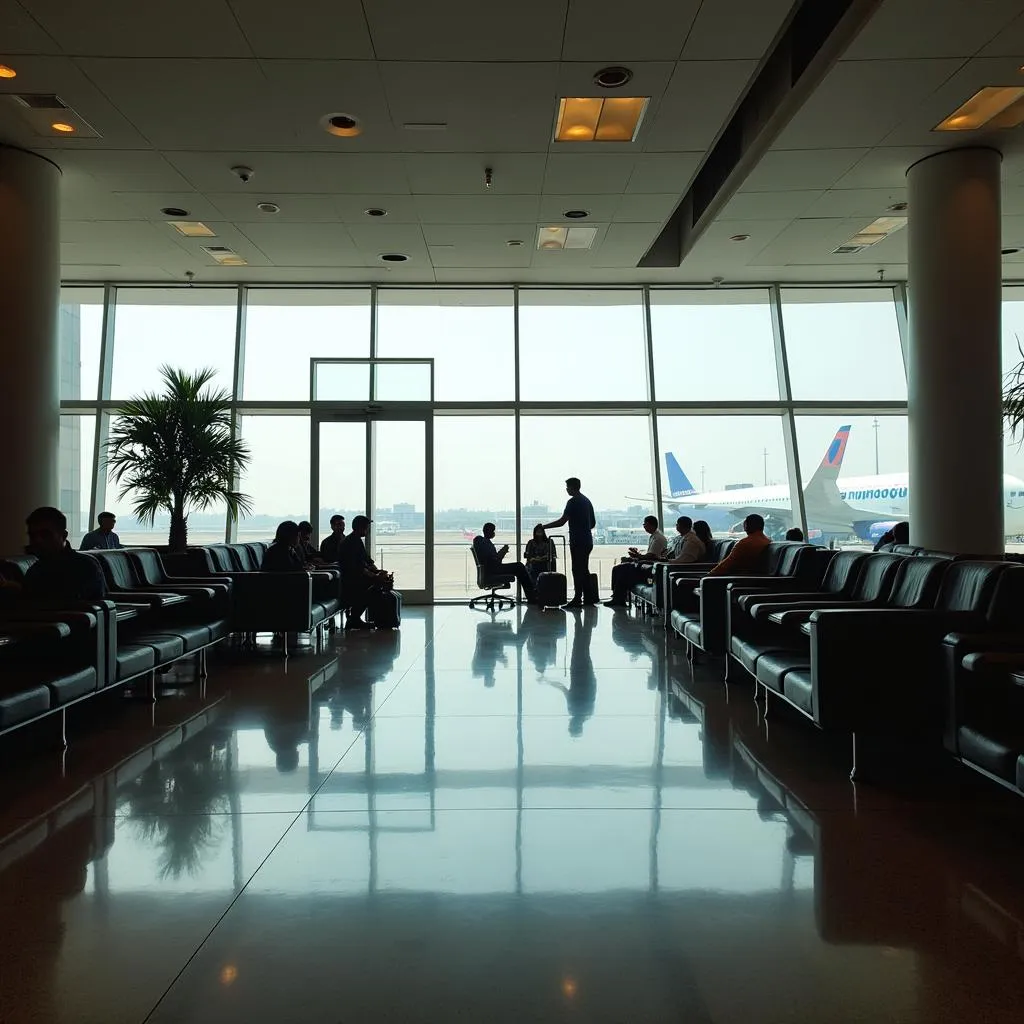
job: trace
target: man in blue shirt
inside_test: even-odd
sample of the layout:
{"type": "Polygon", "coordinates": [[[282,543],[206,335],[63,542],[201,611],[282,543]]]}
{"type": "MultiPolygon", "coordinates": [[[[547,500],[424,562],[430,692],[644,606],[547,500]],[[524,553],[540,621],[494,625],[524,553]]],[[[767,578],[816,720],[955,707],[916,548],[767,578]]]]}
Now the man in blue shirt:
{"type": "Polygon", "coordinates": [[[101,512],[98,517],[98,529],[87,533],[80,544],[80,551],[118,549],[122,547],[118,535],[113,531],[116,523],[116,517],[110,512],[101,512]]]}
{"type": "Polygon", "coordinates": [[[489,579],[513,577],[517,579],[528,601],[532,601],[534,596],[534,585],[525,566],[521,562],[505,563],[503,560],[509,549],[507,545],[503,545],[501,549],[496,548],[493,541],[496,531],[495,524],[488,522],[483,525],[482,534],[475,537],[472,543],[473,547],[484,573],[484,577],[489,579]]]}
{"type": "Polygon", "coordinates": [[[584,603],[595,604],[596,601],[585,602],[586,587],[589,580],[589,558],[593,548],[593,530],[597,524],[592,503],[581,491],[581,481],[576,477],[566,479],[566,491],[570,496],[562,516],[559,520],[544,525],[545,530],[557,528],[569,523],[569,550],[574,589],[574,595],[567,607],[582,607],[584,603]]]}

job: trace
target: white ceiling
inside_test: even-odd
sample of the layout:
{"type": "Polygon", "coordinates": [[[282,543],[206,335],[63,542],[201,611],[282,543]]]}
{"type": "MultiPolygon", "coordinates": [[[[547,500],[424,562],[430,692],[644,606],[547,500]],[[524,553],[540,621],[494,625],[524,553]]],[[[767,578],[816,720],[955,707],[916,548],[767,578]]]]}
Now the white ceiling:
{"type": "MultiPolygon", "coordinates": [[[[0,93],[55,92],[99,132],[100,138],[55,138],[36,135],[12,101],[0,98],[0,140],[44,153],[62,167],[62,257],[66,279],[168,281],[193,271],[198,281],[550,282],[840,280],[906,276],[903,232],[855,257],[833,257],[831,250],[905,196],[904,171],[914,160],[949,144],[929,129],[982,85],[1024,84],[1024,11],[1020,0],[885,0],[875,17],[782,134],[678,269],[641,271],[635,267],[692,179],[783,24],[793,0],[632,0],[521,0],[501,6],[470,0],[306,0],[286,6],[273,0],[0,0],[0,61],[18,69],[16,80],[0,80],[0,93]],[[551,144],[557,96],[594,93],[593,72],[609,63],[627,64],[635,74],[628,92],[652,97],[636,144],[551,144]],[[573,208],[587,209],[599,233],[590,251],[537,252],[536,230],[573,208]],[[183,238],[165,223],[161,207],[182,206],[247,259],[248,268],[219,268],[199,248],[210,240],[183,238]],[[319,118],[336,111],[356,115],[365,127],[358,139],[334,138],[321,129],[319,118]],[[401,126],[410,121],[445,121],[445,131],[412,131],[401,126]],[[407,253],[410,263],[384,267],[377,256],[390,250],[407,253]],[[230,172],[238,163],[256,170],[247,186],[230,172]],[[280,214],[260,214],[259,202],[277,202],[280,214]],[[368,219],[365,208],[386,207],[387,218],[368,219]],[[484,188],[484,168],[493,167],[493,187],[484,188]]],[[[997,137],[1004,154],[1004,244],[1024,244],[1024,147],[1020,130],[997,137]]]]}

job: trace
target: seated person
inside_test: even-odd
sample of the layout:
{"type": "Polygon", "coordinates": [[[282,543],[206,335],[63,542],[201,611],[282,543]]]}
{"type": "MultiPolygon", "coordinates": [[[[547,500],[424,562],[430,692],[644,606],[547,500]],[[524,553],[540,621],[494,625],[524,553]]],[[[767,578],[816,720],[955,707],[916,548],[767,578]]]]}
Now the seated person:
{"type": "Polygon", "coordinates": [[[116,518],[111,512],[102,512],[97,516],[98,529],[85,534],[80,545],[80,551],[118,549],[122,547],[118,535],[113,531],[116,523],[116,518]]]}
{"type": "Polygon", "coordinates": [[[754,574],[762,572],[764,567],[763,555],[771,542],[764,532],[764,519],[760,514],[752,513],[742,521],[746,536],[736,543],[728,555],[717,564],[707,575],[711,576],[754,574]]]}
{"type": "Polygon", "coordinates": [[[894,524],[892,528],[884,533],[879,539],[873,550],[877,552],[890,545],[896,544],[905,545],[909,545],[909,522],[903,521],[894,524]]]}
{"type": "Polygon", "coordinates": [[[633,546],[628,549],[628,556],[622,561],[642,561],[651,562],[657,560],[663,556],[668,546],[668,540],[660,529],[659,519],[652,515],[648,515],[643,521],[643,528],[650,538],[646,551],[642,552],[633,546]]]}
{"type": "Polygon", "coordinates": [[[95,559],[74,551],[67,541],[67,521],[63,513],[52,507],[41,507],[34,510],[26,520],[29,543],[26,552],[36,556],[37,561],[26,571],[21,590],[22,596],[29,599],[49,600],[90,601],[104,599],[107,589],[101,568],[95,559]]]}
{"type": "Polygon", "coordinates": [[[313,526],[307,521],[303,521],[298,524],[298,538],[297,549],[306,565],[318,565],[323,563],[318,549],[312,543],[313,526]]]}
{"type": "Polygon", "coordinates": [[[503,545],[501,549],[496,549],[493,541],[496,531],[495,524],[488,522],[483,525],[482,534],[474,538],[472,544],[483,572],[484,579],[493,579],[515,577],[529,600],[533,600],[534,584],[526,568],[521,562],[505,563],[503,560],[509,549],[507,545],[503,545]]]}
{"type": "Polygon", "coordinates": [[[268,548],[262,561],[261,570],[265,572],[300,571],[305,568],[305,561],[299,550],[299,525],[291,520],[280,523],[276,531],[274,541],[268,548]]]}
{"type": "Polygon", "coordinates": [[[785,533],[785,540],[793,542],[803,542],[805,539],[802,529],[798,527],[792,527],[785,533]]]}
{"type": "Polygon", "coordinates": [[[345,517],[339,514],[331,515],[330,522],[331,533],[321,542],[319,554],[324,563],[333,564],[338,562],[340,546],[345,536],[345,517]]]}
{"type": "Polygon", "coordinates": [[[557,570],[557,558],[554,541],[548,537],[542,524],[538,524],[534,527],[532,538],[527,544],[524,553],[525,563],[532,582],[535,586],[540,573],[553,572],[557,570]]]}
{"type": "Polygon", "coordinates": [[[713,540],[713,536],[709,524],[703,520],[699,520],[693,523],[693,532],[702,543],[705,550],[705,557],[710,553],[713,540]]]}
{"type": "MultiPolygon", "coordinates": [[[[612,586],[612,598],[605,603],[605,607],[626,607],[627,598],[633,585],[644,581],[651,571],[649,567],[639,562],[625,561],[613,567],[611,576],[612,586]]],[[[677,520],[676,528],[679,541],[677,552],[673,557],[659,559],[675,566],[699,561],[704,557],[706,550],[704,544],[693,530],[691,517],[683,516],[677,520]]]]}
{"type": "Polygon", "coordinates": [[[369,629],[369,624],[361,618],[368,604],[368,596],[374,585],[390,587],[393,581],[391,574],[377,568],[367,552],[364,539],[368,534],[371,520],[363,515],[356,515],[352,522],[352,530],[340,545],[339,562],[343,575],[344,602],[347,609],[346,629],[369,629]]]}

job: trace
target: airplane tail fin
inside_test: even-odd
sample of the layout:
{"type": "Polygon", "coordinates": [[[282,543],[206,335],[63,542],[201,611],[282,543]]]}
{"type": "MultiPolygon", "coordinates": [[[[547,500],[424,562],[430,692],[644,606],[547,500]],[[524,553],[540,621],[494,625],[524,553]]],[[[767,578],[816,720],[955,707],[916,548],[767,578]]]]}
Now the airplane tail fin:
{"type": "Polygon", "coordinates": [[[672,452],[667,452],[665,456],[670,496],[674,498],[697,493],[695,489],[683,470],[672,452]]]}
{"type": "Polygon", "coordinates": [[[852,425],[844,425],[839,427],[811,481],[819,479],[830,481],[835,481],[838,477],[845,453],[852,425]]]}

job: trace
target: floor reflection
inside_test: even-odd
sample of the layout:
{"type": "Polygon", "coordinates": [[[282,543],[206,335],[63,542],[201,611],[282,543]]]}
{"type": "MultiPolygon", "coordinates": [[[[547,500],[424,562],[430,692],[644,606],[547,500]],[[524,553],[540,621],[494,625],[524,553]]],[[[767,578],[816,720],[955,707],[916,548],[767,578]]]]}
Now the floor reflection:
{"type": "Polygon", "coordinates": [[[620,613],[519,610],[482,617],[460,608],[407,611],[401,633],[336,638],[333,652],[281,664],[215,664],[206,701],[187,691],[156,708],[110,707],[110,722],[76,746],[62,776],[42,752],[0,783],[0,911],[8,938],[0,958],[0,1021],[76,1021],[195,1020],[556,1020],[572,1012],[590,1021],[1016,1020],[1024,990],[1024,886],[1018,874],[1024,833],[1019,805],[972,782],[924,795],[873,791],[848,783],[842,755],[798,723],[773,722],[770,733],[743,685],[725,687],[714,664],[692,671],[661,630],[620,613]],[[338,984],[346,991],[342,1018],[336,1004],[338,984]]]}

